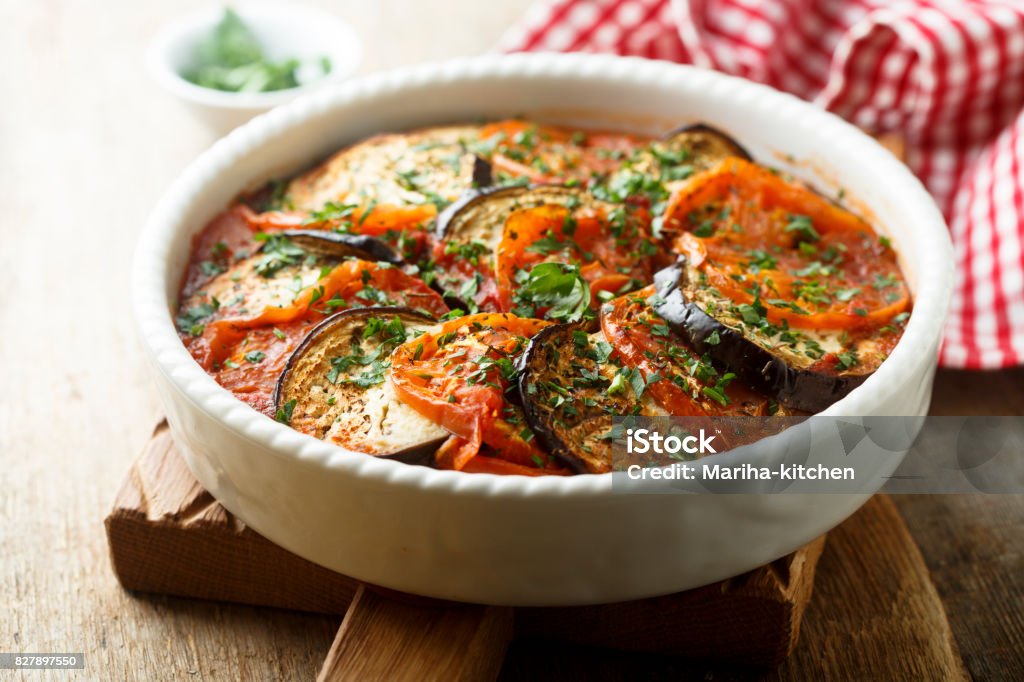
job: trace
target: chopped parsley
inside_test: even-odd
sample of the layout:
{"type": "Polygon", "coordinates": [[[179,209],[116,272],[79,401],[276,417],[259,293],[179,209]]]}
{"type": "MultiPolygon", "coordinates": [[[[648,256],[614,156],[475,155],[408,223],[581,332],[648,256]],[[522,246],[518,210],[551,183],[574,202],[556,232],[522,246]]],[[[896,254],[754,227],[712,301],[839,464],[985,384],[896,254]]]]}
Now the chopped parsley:
{"type": "Polygon", "coordinates": [[[562,322],[578,322],[588,313],[591,300],[591,292],[587,283],[580,274],[579,266],[552,262],[536,264],[530,271],[521,270],[515,278],[520,287],[513,298],[516,307],[514,313],[523,317],[534,317],[540,309],[545,309],[544,318],[562,322]]]}
{"type": "Polygon", "coordinates": [[[297,58],[274,60],[269,59],[256,36],[236,12],[229,8],[225,8],[223,15],[210,34],[200,41],[191,60],[195,64],[180,75],[190,82],[206,88],[230,92],[267,92],[288,89],[317,80],[331,72],[332,65],[329,57],[325,55],[318,58],[301,60],[297,58]]]}
{"type": "Polygon", "coordinates": [[[266,354],[262,351],[257,350],[255,351],[251,351],[245,354],[244,359],[250,363],[257,364],[261,362],[266,358],[266,354]]]}
{"type": "Polygon", "coordinates": [[[473,240],[467,243],[465,242],[449,242],[445,244],[444,255],[455,255],[473,264],[478,264],[480,256],[490,252],[490,248],[483,242],[479,240],[473,240]]]}
{"type": "Polygon", "coordinates": [[[701,238],[707,238],[713,236],[715,229],[714,223],[710,220],[703,220],[693,232],[694,235],[701,238]]]}
{"type": "Polygon", "coordinates": [[[275,419],[280,422],[289,425],[297,402],[295,398],[288,401],[280,408],[276,411],[275,419]]]}
{"type": "Polygon", "coordinates": [[[326,373],[326,378],[331,384],[347,383],[366,388],[382,383],[390,366],[389,356],[393,349],[408,339],[408,334],[402,321],[397,315],[390,319],[374,317],[368,319],[361,336],[363,340],[377,339],[379,343],[367,354],[361,346],[348,355],[330,358],[331,369],[326,373]],[[366,370],[355,376],[346,376],[353,367],[366,367],[366,370]]]}
{"type": "Polygon", "coordinates": [[[820,240],[821,236],[814,228],[812,220],[808,216],[802,215],[791,215],[787,224],[784,229],[785,233],[793,232],[797,233],[799,240],[805,242],[815,242],[820,240]]]}
{"type": "Polygon", "coordinates": [[[777,259],[764,251],[759,249],[748,251],[746,255],[750,259],[747,264],[752,274],[757,274],[762,270],[776,269],[778,264],[777,259]]]}
{"type": "Polygon", "coordinates": [[[260,258],[256,262],[254,268],[259,275],[265,278],[271,277],[286,266],[297,264],[307,255],[305,251],[296,245],[287,238],[281,235],[274,235],[260,232],[253,237],[258,241],[263,242],[260,258]]]}
{"type": "Polygon", "coordinates": [[[321,223],[351,219],[354,212],[358,207],[356,204],[347,204],[330,201],[327,201],[320,210],[312,211],[309,215],[303,222],[303,224],[321,223]]]}
{"type": "Polygon", "coordinates": [[[845,370],[852,368],[858,364],[858,356],[852,351],[848,351],[837,354],[838,364],[845,370]]]}
{"type": "Polygon", "coordinates": [[[215,313],[220,308],[220,303],[216,298],[212,298],[211,302],[203,303],[187,309],[180,315],[176,319],[176,323],[179,329],[183,332],[187,332],[193,336],[201,336],[205,328],[204,321],[215,313]]]}
{"type": "Polygon", "coordinates": [[[209,260],[204,260],[199,263],[200,270],[204,276],[211,277],[221,273],[225,271],[225,267],[219,263],[209,260]]]}
{"type": "Polygon", "coordinates": [[[534,242],[524,249],[528,252],[538,253],[544,255],[549,255],[566,249],[568,245],[566,243],[559,240],[549,231],[546,236],[534,242]]]}
{"type": "Polygon", "coordinates": [[[750,304],[742,304],[736,307],[744,323],[754,326],[759,326],[762,322],[767,311],[758,297],[750,304]]]}
{"type": "Polygon", "coordinates": [[[847,302],[862,292],[860,288],[850,288],[848,289],[840,289],[835,292],[835,298],[842,302],[847,302]]]}

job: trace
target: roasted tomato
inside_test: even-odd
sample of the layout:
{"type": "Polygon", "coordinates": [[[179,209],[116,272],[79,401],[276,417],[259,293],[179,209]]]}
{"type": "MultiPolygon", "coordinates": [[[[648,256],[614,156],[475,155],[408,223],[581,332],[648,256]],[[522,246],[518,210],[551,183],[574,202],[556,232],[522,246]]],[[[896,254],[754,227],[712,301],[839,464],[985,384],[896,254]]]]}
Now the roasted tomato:
{"type": "Polygon", "coordinates": [[[495,281],[496,253],[503,236],[505,224],[509,217],[518,211],[541,206],[574,206],[580,204],[586,193],[579,188],[554,185],[537,186],[507,186],[490,188],[468,194],[447,208],[438,218],[433,254],[435,281],[449,299],[460,301],[458,306],[471,312],[498,312],[502,310],[495,281]]]}
{"type": "Polygon", "coordinates": [[[505,221],[502,238],[497,250],[496,269],[498,295],[502,310],[512,310],[516,307],[515,296],[533,267],[540,263],[553,262],[579,265],[581,277],[588,282],[592,295],[600,299],[602,292],[610,296],[635,289],[650,281],[652,274],[651,258],[655,249],[648,238],[646,210],[623,206],[597,205],[582,199],[571,205],[548,204],[514,211],[505,221]]]}
{"type": "Polygon", "coordinates": [[[898,341],[909,313],[902,313],[894,317],[891,323],[878,328],[844,329],[800,329],[771,324],[765,317],[766,308],[758,301],[752,304],[738,305],[707,284],[707,276],[684,260],[657,273],[655,277],[657,292],[652,304],[655,310],[698,354],[710,356],[715,363],[728,368],[748,385],[777,399],[779,403],[795,410],[811,412],[821,411],[860,385],[888,356],[898,341]]]}
{"type": "Polygon", "coordinates": [[[189,297],[205,283],[226,270],[236,261],[241,259],[260,246],[255,240],[248,218],[253,213],[248,207],[238,204],[221,212],[200,232],[193,238],[190,258],[182,286],[182,299],[189,297]]]}
{"type": "Polygon", "coordinates": [[[237,207],[236,212],[254,232],[271,233],[299,230],[321,230],[325,232],[376,238],[396,249],[406,261],[416,260],[425,254],[431,230],[437,215],[437,208],[432,204],[409,206],[402,206],[371,204],[363,207],[353,204],[332,204],[318,211],[308,212],[276,210],[258,213],[245,206],[237,207]]]}
{"type": "Polygon", "coordinates": [[[539,468],[533,463],[528,466],[517,464],[501,458],[484,445],[478,455],[468,460],[466,464],[461,470],[468,473],[485,473],[501,475],[524,475],[533,477],[547,475],[571,475],[572,471],[550,462],[543,468],[539,468]]]}
{"type": "MultiPolygon", "coordinates": [[[[286,324],[247,329],[229,330],[221,339],[222,354],[216,363],[206,362],[203,367],[212,374],[219,384],[256,409],[271,417],[276,416],[273,395],[278,377],[285,367],[289,358],[315,324],[312,320],[301,319],[286,324]]],[[[202,337],[186,339],[188,348],[198,359],[202,357],[210,358],[208,341],[202,337]]]]}
{"type": "Polygon", "coordinates": [[[225,386],[257,408],[269,414],[273,413],[271,393],[284,361],[306,333],[328,314],[345,308],[378,305],[403,305],[437,317],[448,311],[441,297],[420,280],[394,267],[360,260],[348,260],[340,263],[311,259],[302,251],[292,251],[284,244],[277,244],[274,251],[263,251],[244,260],[207,283],[203,291],[195,293],[182,304],[178,318],[178,326],[192,355],[225,386]]]}
{"type": "Polygon", "coordinates": [[[740,305],[764,306],[768,322],[806,329],[858,329],[885,325],[910,308],[910,295],[887,239],[879,238],[865,221],[796,183],[749,162],[732,157],[691,180],[672,199],[666,212],[665,229],[675,237],[675,249],[706,276],[706,285],[740,305]]]}
{"type": "Polygon", "coordinates": [[[541,320],[520,318],[507,314],[482,313],[445,322],[435,333],[427,333],[400,346],[392,353],[390,377],[399,398],[421,414],[450,431],[454,435],[437,453],[437,465],[443,468],[462,470],[478,454],[483,443],[490,447],[494,456],[517,465],[540,469],[559,468],[536,443],[530,430],[526,428],[521,409],[506,398],[509,389],[515,390],[516,369],[515,362],[525,349],[531,337],[549,324],[541,320]]]}
{"type": "Polygon", "coordinates": [[[607,340],[625,365],[639,370],[647,390],[667,413],[675,416],[732,415],[746,415],[755,416],[776,414],[779,408],[773,402],[737,381],[734,373],[716,368],[709,358],[700,356],[653,311],[649,301],[655,294],[655,287],[651,286],[633,294],[621,297],[604,306],[601,315],[601,326],[607,340]]]}

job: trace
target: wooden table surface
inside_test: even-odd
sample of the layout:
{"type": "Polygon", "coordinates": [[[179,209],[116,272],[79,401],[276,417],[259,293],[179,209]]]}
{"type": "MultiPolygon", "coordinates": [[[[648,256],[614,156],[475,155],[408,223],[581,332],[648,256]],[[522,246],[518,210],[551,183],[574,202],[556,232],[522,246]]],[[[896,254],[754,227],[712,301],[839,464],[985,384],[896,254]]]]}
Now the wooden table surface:
{"type": "MultiPolygon", "coordinates": [[[[110,569],[101,521],[128,466],[160,416],[129,317],[129,265],[137,234],[152,205],[180,170],[215,138],[147,78],[142,57],[149,38],[164,23],[199,2],[109,2],[0,0],[3,104],[0,108],[0,336],[0,581],[0,651],[87,652],[84,679],[158,679],[311,678],[326,653],[338,624],[337,619],[122,593],[110,569]]],[[[974,679],[1024,680],[1024,499],[1017,496],[916,496],[898,500],[944,599],[961,653],[974,679]]],[[[530,0],[422,2],[411,0],[315,2],[332,8],[364,35],[364,71],[487,50],[530,0]]],[[[940,373],[936,390],[936,413],[1024,413],[1024,371],[991,374],[940,373]]],[[[509,654],[508,678],[544,677],[546,671],[601,672],[609,679],[631,676],[640,662],[628,655],[516,648],[509,654]]],[[[674,662],[644,661],[644,671],[680,677],[704,677],[704,671],[674,662]]],[[[73,679],[67,673],[11,675],[11,679],[73,679]]]]}

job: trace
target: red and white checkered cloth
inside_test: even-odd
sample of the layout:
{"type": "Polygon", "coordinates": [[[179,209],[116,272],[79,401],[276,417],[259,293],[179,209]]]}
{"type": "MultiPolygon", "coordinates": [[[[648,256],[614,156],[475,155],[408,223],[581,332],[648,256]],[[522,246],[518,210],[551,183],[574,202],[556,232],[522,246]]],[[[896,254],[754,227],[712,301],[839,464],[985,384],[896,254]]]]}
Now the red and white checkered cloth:
{"type": "Polygon", "coordinates": [[[979,369],[1024,364],[1024,0],[568,0],[539,1],[503,38],[499,48],[506,51],[584,51],[621,54],[697,64],[760,81],[803,97],[874,133],[900,133],[906,142],[908,163],[934,195],[950,224],[956,255],[956,287],[940,359],[943,366],[979,369]]]}

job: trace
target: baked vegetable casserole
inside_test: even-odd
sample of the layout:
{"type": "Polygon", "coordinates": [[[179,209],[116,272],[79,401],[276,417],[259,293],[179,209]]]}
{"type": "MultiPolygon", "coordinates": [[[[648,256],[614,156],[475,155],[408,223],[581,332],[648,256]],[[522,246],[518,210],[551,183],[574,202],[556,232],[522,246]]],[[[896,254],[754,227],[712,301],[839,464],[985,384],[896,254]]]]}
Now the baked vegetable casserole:
{"type": "Polygon", "coordinates": [[[707,125],[690,126],[659,138],[562,128],[521,119],[375,136],[342,150],[308,172],[240,197],[196,235],[182,285],[176,326],[191,355],[217,382],[256,409],[302,432],[359,453],[466,472],[549,475],[610,472],[612,419],[617,415],[734,416],[805,415],[823,410],[861,384],[891,353],[912,310],[911,296],[891,244],[864,219],[791,177],[752,160],[740,144],[707,125]]]}

